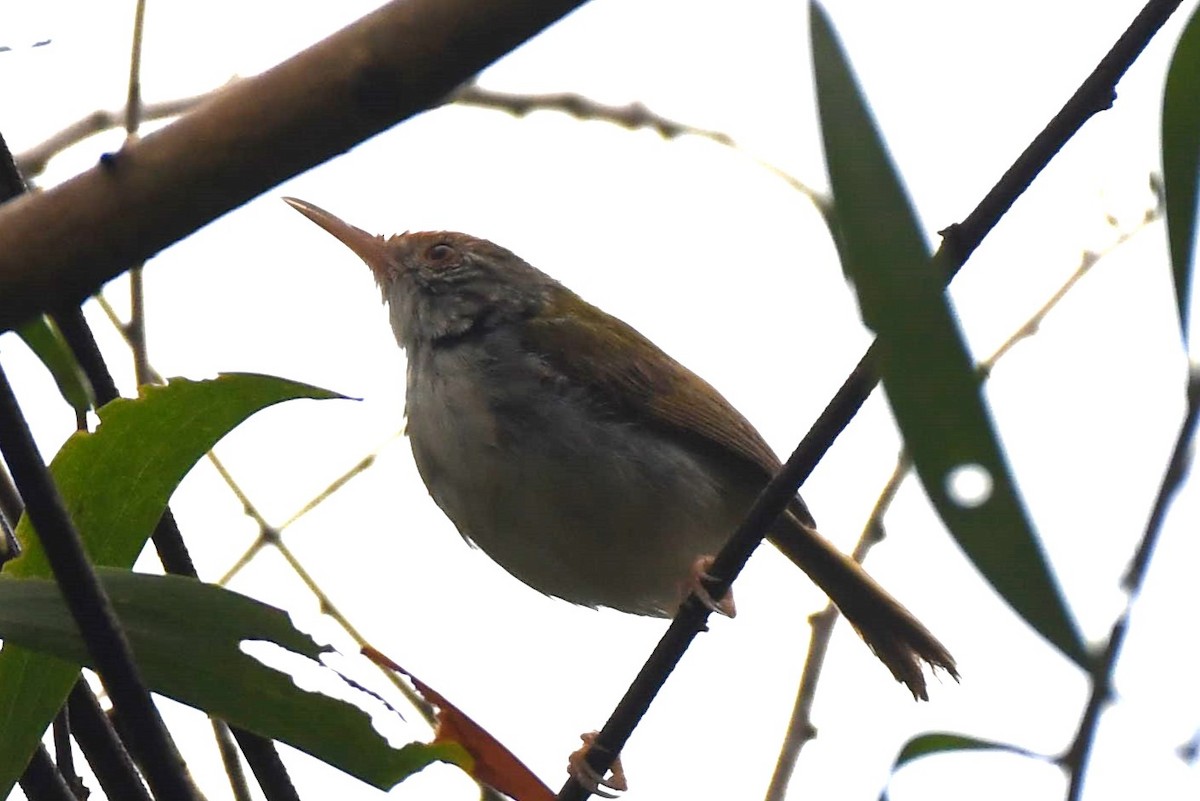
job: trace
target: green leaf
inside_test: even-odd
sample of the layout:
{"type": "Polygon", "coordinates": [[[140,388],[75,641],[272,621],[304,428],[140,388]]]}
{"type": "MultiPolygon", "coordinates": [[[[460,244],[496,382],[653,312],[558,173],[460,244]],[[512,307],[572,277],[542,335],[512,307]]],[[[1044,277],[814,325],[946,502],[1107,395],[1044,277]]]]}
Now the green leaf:
{"type": "MultiPolygon", "coordinates": [[[[374,729],[368,714],[347,702],[299,689],[289,676],[268,667],[240,650],[241,641],[268,641],[315,661],[328,650],[294,628],[285,612],[223,588],[182,577],[146,575],[110,568],[97,568],[105,589],[128,637],[147,685],[154,691],[197,708],[237,726],[296,747],[384,791],[434,761],[458,761],[459,748],[415,742],[394,750],[374,729]]],[[[75,664],[90,664],[90,656],[53,580],[0,577],[0,638],[75,664]]]]}
{"type": "Polygon", "coordinates": [[[962,751],[996,750],[1044,760],[1045,756],[1013,745],[949,732],[931,732],[914,737],[903,746],[893,765],[893,772],[908,763],[919,758],[939,753],[962,751]]]}
{"type": "Polygon", "coordinates": [[[864,322],[877,333],[884,389],[922,484],[953,536],[984,576],[1022,618],[1071,659],[1086,669],[1090,655],[1066,606],[1017,491],[981,393],[981,383],[943,288],[944,280],[933,265],[915,215],[826,14],[818,3],[810,3],[812,41],[818,106],[845,267],[857,291],[864,322]],[[990,491],[971,502],[952,497],[949,483],[956,477],[973,474],[990,480],[990,491]]]}
{"type": "MultiPolygon", "coordinates": [[[[914,737],[903,746],[894,763],[892,770],[893,774],[904,765],[921,757],[942,753],[961,751],[1000,751],[1045,761],[1050,758],[1040,754],[1009,744],[977,738],[971,736],[945,732],[933,732],[914,737]]],[[[886,792],[881,796],[885,801],[888,797],[886,792]]]]}
{"type": "Polygon", "coordinates": [[[1174,276],[1177,305],[1182,335],[1186,344],[1188,329],[1188,313],[1194,257],[1197,211],[1197,185],[1200,174],[1200,105],[1197,101],[1196,87],[1200,82],[1200,9],[1189,20],[1177,45],[1169,67],[1165,84],[1162,118],[1162,151],[1163,177],[1168,237],[1174,276]]]}
{"type": "Polygon", "coordinates": [[[50,372],[62,396],[77,413],[83,413],[94,406],[95,400],[92,387],[75,358],[71,349],[50,317],[43,315],[19,327],[16,332],[50,372]]]}
{"type": "MultiPolygon", "coordinates": [[[[63,499],[95,564],[129,568],[144,546],[175,488],[197,460],[227,433],[253,413],[278,402],[296,398],[336,398],[336,393],[275,377],[247,374],[228,374],[207,382],[175,379],[165,386],[144,387],[138,399],[117,399],[99,410],[101,424],[95,433],[77,433],[67,441],[49,466],[63,499]]],[[[0,785],[0,798],[6,798],[41,736],[68,693],[78,673],[77,667],[8,644],[0,653],[0,785]]],[[[51,574],[44,554],[27,518],[21,520],[16,531],[23,548],[22,556],[4,565],[3,576],[48,578],[51,574]]]]}

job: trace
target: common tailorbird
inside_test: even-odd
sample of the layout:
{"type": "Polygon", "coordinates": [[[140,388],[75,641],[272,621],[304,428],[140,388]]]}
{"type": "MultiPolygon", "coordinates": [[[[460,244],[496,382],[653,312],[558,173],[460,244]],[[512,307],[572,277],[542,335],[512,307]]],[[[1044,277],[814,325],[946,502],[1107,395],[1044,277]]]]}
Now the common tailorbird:
{"type": "MultiPolygon", "coordinates": [[[[720,549],[781,463],[753,426],[722,395],[627,324],[592,305],[505,248],[459,232],[423,232],[375,237],[308,203],[288,198],[287,202],[345,244],[369,265],[388,305],[396,341],[407,352],[407,431],[418,470],[434,500],[463,534],[510,573],[537,590],[579,604],[653,616],[672,615],[701,558],[720,549]]],[[[928,698],[922,662],[957,677],[954,660],[940,642],[856,563],[823,539],[798,495],[770,531],[769,540],[825,591],[878,657],[917,698],[928,698]]]]}

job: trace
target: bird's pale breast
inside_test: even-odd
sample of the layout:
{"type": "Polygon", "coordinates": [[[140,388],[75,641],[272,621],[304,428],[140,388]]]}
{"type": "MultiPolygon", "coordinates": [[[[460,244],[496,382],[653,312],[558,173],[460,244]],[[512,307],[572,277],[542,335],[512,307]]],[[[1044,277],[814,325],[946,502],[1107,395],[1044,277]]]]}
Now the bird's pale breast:
{"type": "MultiPolygon", "coordinates": [[[[729,498],[713,481],[720,474],[706,458],[609,414],[574,394],[581,391],[551,373],[533,357],[498,358],[479,343],[463,342],[450,347],[420,348],[409,352],[408,432],[417,466],[433,498],[463,534],[518,579],[545,593],[587,606],[606,606],[637,614],[670,615],[682,598],[681,588],[696,557],[717,551],[747,508],[750,498],[729,498]]],[[[486,347],[506,344],[494,335],[486,347]]]]}

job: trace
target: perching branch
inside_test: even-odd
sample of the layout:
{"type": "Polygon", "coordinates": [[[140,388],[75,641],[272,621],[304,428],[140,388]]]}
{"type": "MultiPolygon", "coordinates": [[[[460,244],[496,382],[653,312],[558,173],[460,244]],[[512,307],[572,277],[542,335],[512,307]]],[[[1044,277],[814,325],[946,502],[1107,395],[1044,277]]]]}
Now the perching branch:
{"type": "MultiPolygon", "coordinates": [[[[935,262],[943,266],[948,280],[952,278],[1016,199],[1091,116],[1111,105],[1116,83],[1179,4],[1180,0],[1151,0],[1058,113],[965,220],[946,229],[935,262]]],[[[765,487],[745,519],[712,564],[709,573],[720,578],[705,587],[713,598],[722,598],[774,520],[783,512],[788,502],[855,415],[878,382],[878,340],[856,366],[775,478],[765,487]]],[[[708,610],[693,599],[684,605],[601,731],[586,758],[593,771],[602,776],[607,771],[696,634],[704,630],[708,610]]],[[[582,801],[590,794],[573,777],[559,790],[558,801],[582,801]]]]}
{"type": "MultiPolygon", "coordinates": [[[[779,801],[783,798],[802,749],[817,734],[811,712],[832,631],[840,615],[836,606],[830,604],[810,617],[812,631],[792,714],[772,779],[765,797],[766,801],[779,801]]],[[[1132,229],[1120,232],[1115,241],[1102,252],[1086,251],[1082,253],[1077,268],[1051,296],[986,358],[976,366],[982,380],[987,380],[998,361],[1020,342],[1036,334],[1045,318],[1092,268],[1102,258],[1127,242],[1162,216],[1162,209],[1160,205],[1149,209],[1132,229]]],[[[883,519],[912,464],[906,452],[902,451],[895,467],[878,496],[850,556],[862,564],[871,549],[885,538],[883,519]]]]}
{"type": "MultiPolygon", "coordinates": [[[[44,172],[50,160],[56,155],[94,135],[123,125],[127,114],[126,109],[115,110],[97,110],[69,125],[32,148],[16,154],[16,164],[26,179],[31,180],[44,172]]],[[[147,122],[173,118],[188,112],[197,106],[213,97],[220,89],[198,95],[155,103],[141,105],[141,121],[147,122]]]]}
{"type": "Polygon", "coordinates": [[[48,191],[0,207],[0,330],[8,330],[39,312],[79,302],[111,278],[269,188],[434,105],[464,81],[583,2],[579,0],[396,0],[267,72],[235,84],[174,123],[105,158],[97,166],[48,191]]]}

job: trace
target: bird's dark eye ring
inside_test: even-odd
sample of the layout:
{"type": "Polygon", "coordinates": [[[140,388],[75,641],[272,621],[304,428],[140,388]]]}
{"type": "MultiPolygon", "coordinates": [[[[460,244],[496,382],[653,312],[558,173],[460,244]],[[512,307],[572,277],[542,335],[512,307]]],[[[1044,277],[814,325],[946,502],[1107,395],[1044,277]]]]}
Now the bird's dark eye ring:
{"type": "Polygon", "coordinates": [[[446,262],[454,253],[454,248],[448,244],[442,243],[437,243],[429,247],[426,252],[426,259],[431,262],[446,262]]]}

